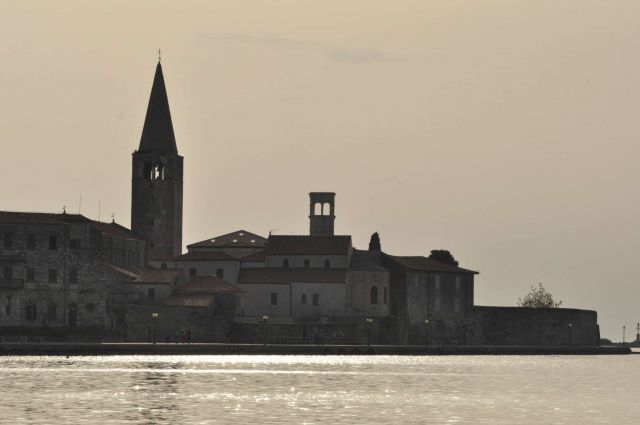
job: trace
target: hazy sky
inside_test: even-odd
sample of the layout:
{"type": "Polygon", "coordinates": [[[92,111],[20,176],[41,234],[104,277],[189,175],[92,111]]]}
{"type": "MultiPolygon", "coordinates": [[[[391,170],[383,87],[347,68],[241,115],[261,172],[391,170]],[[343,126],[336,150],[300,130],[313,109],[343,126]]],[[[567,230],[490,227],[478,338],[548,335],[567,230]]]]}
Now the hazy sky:
{"type": "Polygon", "coordinates": [[[425,255],[432,249],[450,249],[464,267],[478,269],[476,304],[513,306],[531,285],[542,282],[565,306],[598,310],[602,336],[619,339],[625,323],[628,339],[640,317],[638,274],[640,198],[640,3],[633,1],[552,0],[284,1],[0,1],[0,137],[2,160],[0,171],[1,210],[77,211],[81,193],[83,214],[97,219],[99,200],[104,221],[114,212],[119,223],[129,226],[131,154],[138,146],[159,47],[179,151],[185,158],[184,245],[240,228],[266,235],[271,228],[282,234],[308,233],[308,191],[336,191],[336,233],[353,235],[356,246],[365,249],[371,232],[379,231],[384,251],[403,255],[425,255]]]}

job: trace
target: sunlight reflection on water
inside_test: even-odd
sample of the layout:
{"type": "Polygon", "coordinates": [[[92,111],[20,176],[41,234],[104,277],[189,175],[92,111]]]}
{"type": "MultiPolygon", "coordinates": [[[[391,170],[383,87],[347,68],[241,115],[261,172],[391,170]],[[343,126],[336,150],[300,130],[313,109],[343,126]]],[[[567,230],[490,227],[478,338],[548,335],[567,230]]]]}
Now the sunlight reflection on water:
{"type": "Polygon", "coordinates": [[[0,363],[0,377],[3,383],[3,402],[0,406],[0,423],[122,423],[129,424],[152,423],[246,424],[255,423],[567,423],[634,423],[640,412],[635,399],[640,390],[640,356],[441,356],[422,357],[400,356],[238,356],[115,356],[93,357],[4,357],[0,363]]]}

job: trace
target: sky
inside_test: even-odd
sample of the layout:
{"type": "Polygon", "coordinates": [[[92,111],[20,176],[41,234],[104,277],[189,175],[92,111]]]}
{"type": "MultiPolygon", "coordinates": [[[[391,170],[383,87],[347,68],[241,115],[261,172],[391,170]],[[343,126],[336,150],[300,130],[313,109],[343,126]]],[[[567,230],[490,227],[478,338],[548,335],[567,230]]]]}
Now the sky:
{"type": "Polygon", "coordinates": [[[308,191],[336,191],[336,234],[352,234],[355,246],[366,249],[371,232],[380,232],[383,250],[396,255],[427,255],[431,249],[449,249],[463,267],[481,271],[476,280],[476,305],[513,305],[540,281],[566,307],[598,310],[602,336],[619,341],[625,324],[628,340],[640,318],[640,289],[636,267],[640,244],[640,143],[640,2],[581,0],[405,0],[135,1],[0,1],[0,195],[0,210],[80,212],[89,217],[130,225],[131,154],[138,146],[155,68],[160,50],[178,148],[185,158],[183,242],[187,244],[241,228],[261,235],[308,233],[308,191]]]}

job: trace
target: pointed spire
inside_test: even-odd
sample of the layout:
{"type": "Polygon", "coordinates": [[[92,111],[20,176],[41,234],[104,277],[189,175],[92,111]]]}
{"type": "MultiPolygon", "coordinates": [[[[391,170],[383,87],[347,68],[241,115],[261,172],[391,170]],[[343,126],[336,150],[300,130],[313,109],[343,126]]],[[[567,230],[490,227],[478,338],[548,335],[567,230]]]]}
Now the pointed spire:
{"type": "Polygon", "coordinates": [[[139,147],[139,151],[154,151],[177,152],[175,137],[172,124],[168,100],[160,61],[158,61],[155,74],[147,111],[141,138],[139,147]]]}

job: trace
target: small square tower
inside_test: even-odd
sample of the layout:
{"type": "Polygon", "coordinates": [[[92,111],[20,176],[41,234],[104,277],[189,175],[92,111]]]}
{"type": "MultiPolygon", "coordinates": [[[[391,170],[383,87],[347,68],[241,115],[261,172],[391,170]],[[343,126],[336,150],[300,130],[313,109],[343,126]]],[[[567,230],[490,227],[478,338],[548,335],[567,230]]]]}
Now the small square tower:
{"type": "Polygon", "coordinates": [[[335,207],[335,192],[309,192],[310,202],[310,236],[334,236],[335,207]]]}

